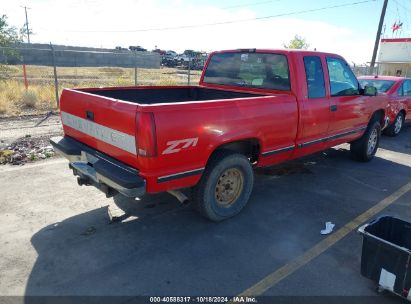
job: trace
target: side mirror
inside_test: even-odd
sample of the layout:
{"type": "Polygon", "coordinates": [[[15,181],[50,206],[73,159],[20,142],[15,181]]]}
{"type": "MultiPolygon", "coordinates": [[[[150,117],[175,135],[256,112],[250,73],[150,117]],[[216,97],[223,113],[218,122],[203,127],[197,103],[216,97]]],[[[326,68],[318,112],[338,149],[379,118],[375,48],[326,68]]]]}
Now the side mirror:
{"type": "Polygon", "coordinates": [[[371,86],[365,86],[363,90],[363,95],[366,96],[376,96],[378,92],[376,88],[377,87],[371,86]]]}

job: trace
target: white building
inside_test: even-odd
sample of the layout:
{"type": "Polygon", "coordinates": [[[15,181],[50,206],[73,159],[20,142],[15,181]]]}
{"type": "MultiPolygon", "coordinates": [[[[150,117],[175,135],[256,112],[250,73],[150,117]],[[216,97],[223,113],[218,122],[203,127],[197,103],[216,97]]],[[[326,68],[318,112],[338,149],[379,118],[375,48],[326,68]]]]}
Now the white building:
{"type": "Polygon", "coordinates": [[[381,40],[378,59],[378,74],[382,75],[399,76],[411,77],[411,38],[393,38],[387,39],[387,38],[381,40]]]}

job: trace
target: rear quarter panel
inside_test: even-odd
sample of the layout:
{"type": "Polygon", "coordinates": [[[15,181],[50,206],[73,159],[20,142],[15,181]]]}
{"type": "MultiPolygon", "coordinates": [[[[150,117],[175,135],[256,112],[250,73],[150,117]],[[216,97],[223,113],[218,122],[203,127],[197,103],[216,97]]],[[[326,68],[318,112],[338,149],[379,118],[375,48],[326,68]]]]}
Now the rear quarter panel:
{"type": "MultiPolygon", "coordinates": [[[[157,178],[181,172],[188,171],[205,167],[210,156],[216,148],[225,143],[247,139],[257,139],[260,145],[260,152],[266,151],[294,144],[297,131],[298,119],[298,111],[295,97],[286,95],[260,97],[174,104],[162,104],[142,106],[140,110],[154,113],[156,127],[158,156],[153,158],[139,158],[141,176],[147,177],[149,192],[163,191],[167,189],[193,185],[199,181],[200,176],[186,177],[167,182],[157,183],[157,178]],[[175,144],[178,140],[183,142],[170,149],[170,145],[175,144]]],[[[259,158],[258,165],[283,161],[291,156],[287,153],[270,157],[259,158]]]]}

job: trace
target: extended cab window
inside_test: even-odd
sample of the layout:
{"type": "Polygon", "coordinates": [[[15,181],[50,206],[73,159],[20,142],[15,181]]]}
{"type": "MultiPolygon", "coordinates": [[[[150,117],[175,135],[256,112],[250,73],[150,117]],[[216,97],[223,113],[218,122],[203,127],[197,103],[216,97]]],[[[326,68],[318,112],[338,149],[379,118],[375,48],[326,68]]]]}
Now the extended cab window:
{"type": "Polygon", "coordinates": [[[327,57],[327,64],[329,76],[331,96],[344,96],[359,95],[359,84],[357,80],[352,71],[346,62],[338,58],[333,58],[327,57]]]}
{"type": "Polygon", "coordinates": [[[322,67],[321,60],[318,56],[304,56],[304,62],[306,77],[308,92],[308,98],[318,98],[325,97],[326,93],[325,91],[325,87],[323,71],[322,67]]]}
{"type": "Polygon", "coordinates": [[[237,52],[229,52],[225,53],[217,53],[212,56],[205,72],[203,82],[213,84],[248,87],[253,88],[257,88],[289,91],[290,87],[289,70],[286,56],[281,54],[261,53],[237,52]]]}

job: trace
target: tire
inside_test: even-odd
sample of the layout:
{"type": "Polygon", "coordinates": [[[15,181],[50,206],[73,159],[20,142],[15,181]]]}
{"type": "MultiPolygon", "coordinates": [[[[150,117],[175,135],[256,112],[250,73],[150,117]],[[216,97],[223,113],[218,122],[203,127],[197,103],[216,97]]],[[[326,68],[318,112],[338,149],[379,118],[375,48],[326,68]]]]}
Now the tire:
{"type": "Polygon", "coordinates": [[[401,111],[396,117],[394,121],[389,127],[384,130],[384,134],[389,136],[394,137],[398,135],[400,133],[404,123],[404,115],[401,111]]]}
{"type": "Polygon", "coordinates": [[[350,151],[354,159],[364,162],[367,162],[373,159],[378,149],[379,144],[381,135],[381,127],[378,121],[371,122],[366,131],[361,138],[351,143],[350,147],[350,151]]]}
{"type": "Polygon", "coordinates": [[[200,214],[209,220],[217,222],[232,217],[240,212],[247,203],[252,191],[254,180],[254,176],[251,164],[248,158],[241,154],[229,151],[218,151],[211,158],[199,183],[193,189],[192,197],[195,207],[200,214]]]}

